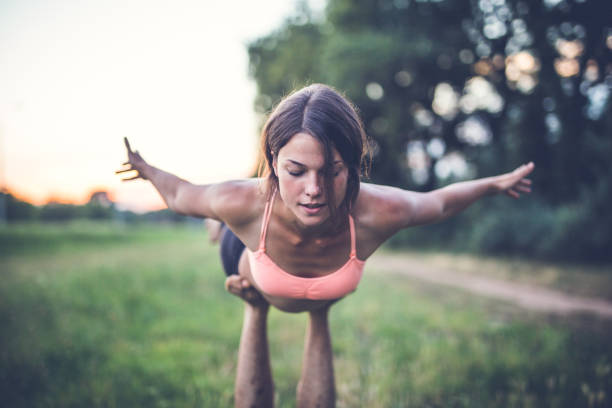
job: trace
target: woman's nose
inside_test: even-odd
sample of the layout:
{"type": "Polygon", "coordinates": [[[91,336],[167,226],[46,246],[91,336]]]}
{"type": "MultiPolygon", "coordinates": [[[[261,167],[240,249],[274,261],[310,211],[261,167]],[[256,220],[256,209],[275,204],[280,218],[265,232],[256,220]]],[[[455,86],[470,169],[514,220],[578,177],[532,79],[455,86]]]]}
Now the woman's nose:
{"type": "Polygon", "coordinates": [[[321,187],[319,177],[316,175],[315,175],[308,177],[308,178],[305,189],[306,195],[313,197],[319,196],[321,193],[321,187]]]}

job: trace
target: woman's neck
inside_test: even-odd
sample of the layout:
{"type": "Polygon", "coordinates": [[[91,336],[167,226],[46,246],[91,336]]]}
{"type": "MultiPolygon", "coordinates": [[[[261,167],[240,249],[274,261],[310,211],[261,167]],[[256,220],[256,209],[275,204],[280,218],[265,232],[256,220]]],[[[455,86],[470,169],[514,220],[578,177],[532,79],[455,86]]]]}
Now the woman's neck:
{"type": "Polygon", "coordinates": [[[272,204],[272,209],[270,217],[275,216],[283,225],[287,229],[298,236],[303,240],[333,236],[342,231],[348,228],[348,217],[345,211],[339,209],[334,220],[330,216],[320,224],[311,226],[304,225],[284,203],[278,196],[272,204]]]}

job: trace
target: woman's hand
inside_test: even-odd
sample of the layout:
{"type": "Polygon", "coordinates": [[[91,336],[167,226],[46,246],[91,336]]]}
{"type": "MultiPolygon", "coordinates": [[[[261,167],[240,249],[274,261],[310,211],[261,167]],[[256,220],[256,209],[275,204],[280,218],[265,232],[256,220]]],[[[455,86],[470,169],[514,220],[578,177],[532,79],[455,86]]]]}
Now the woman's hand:
{"type": "Polygon", "coordinates": [[[521,193],[531,193],[531,180],[524,177],[533,171],[534,167],[533,161],[519,167],[513,171],[493,178],[493,191],[496,193],[504,193],[516,199],[519,198],[521,193]]]}
{"type": "Polygon", "coordinates": [[[132,171],[137,171],[135,176],[122,179],[122,181],[127,181],[136,179],[141,178],[146,180],[148,179],[145,174],[146,169],[150,166],[146,162],[140,155],[137,151],[132,151],[127,137],[124,137],[124,142],[127,150],[128,160],[121,165],[129,167],[122,169],[115,172],[116,174],[120,174],[132,171]]]}

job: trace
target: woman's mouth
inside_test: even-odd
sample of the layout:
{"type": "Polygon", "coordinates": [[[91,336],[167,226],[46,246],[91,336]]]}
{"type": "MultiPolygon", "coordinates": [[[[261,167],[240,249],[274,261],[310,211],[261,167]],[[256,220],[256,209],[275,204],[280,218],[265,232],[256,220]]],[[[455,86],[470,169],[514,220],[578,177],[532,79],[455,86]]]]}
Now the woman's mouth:
{"type": "Polygon", "coordinates": [[[325,206],[325,204],[321,203],[313,203],[311,204],[300,204],[300,205],[304,210],[306,213],[310,215],[314,215],[320,212],[325,206]]]}

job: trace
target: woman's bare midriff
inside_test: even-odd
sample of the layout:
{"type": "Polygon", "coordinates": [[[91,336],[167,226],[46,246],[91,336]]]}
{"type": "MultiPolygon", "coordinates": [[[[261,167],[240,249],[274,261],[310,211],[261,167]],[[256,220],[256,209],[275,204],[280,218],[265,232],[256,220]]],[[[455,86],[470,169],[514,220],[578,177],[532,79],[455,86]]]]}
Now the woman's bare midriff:
{"type": "Polygon", "coordinates": [[[341,299],[325,300],[296,299],[272,296],[268,295],[259,288],[254,281],[250,269],[247,252],[244,250],[241,256],[238,267],[240,276],[246,278],[254,288],[256,288],[267,301],[271,305],[282,311],[292,313],[296,313],[312,311],[325,307],[341,299]]]}

